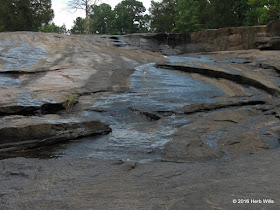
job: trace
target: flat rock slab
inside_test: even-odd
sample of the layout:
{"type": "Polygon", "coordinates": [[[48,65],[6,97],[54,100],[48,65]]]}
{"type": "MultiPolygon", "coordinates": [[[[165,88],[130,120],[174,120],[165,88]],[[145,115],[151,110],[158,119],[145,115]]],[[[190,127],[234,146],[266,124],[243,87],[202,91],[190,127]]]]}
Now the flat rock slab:
{"type": "Polygon", "coordinates": [[[241,108],[241,107],[229,109],[221,110],[202,115],[200,117],[194,116],[189,125],[178,129],[172,136],[172,140],[164,145],[162,152],[162,157],[167,160],[182,161],[203,161],[216,159],[242,156],[252,154],[269,149],[270,148],[278,147],[278,138],[279,120],[272,116],[265,116],[258,110],[258,106],[254,107],[247,108],[241,108]]]}
{"type": "Polygon", "coordinates": [[[107,133],[111,131],[110,126],[106,123],[95,120],[90,120],[78,118],[63,118],[58,115],[44,115],[46,116],[39,117],[35,116],[31,117],[17,116],[5,117],[0,120],[0,151],[6,151],[37,147],[56,143],[67,140],[74,139],[81,137],[89,136],[99,134],[107,133]]]}
{"type": "Polygon", "coordinates": [[[0,209],[126,209],[209,209],[227,209],[231,210],[240,209],[244,210],[267,209],[275,210],[280,208],[279,189],[279,175],[280,171],[279,162],[280,154],[278,150],[273,150],[227,161],[216,161],[185,163],[163,162],[153,162],[144,164],[132,162],[86,158],[34,159],[19,158],[0,160],[0,178],[1,182],[0,189],[0,209]],[[270,203],[253,204],[250,199],[271,199],[270,203]],[[232,199],[249,199],[249,203],[234,204],[232,199]]]}

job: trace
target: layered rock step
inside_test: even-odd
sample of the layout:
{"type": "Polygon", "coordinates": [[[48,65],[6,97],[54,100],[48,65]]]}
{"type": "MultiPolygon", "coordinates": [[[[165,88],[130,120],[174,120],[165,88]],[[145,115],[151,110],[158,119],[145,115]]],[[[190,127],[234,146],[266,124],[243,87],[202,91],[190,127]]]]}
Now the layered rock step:
{"type": "Polygon", "coordinates": [[[94,120],[85,119],[79,118],[62,118],[61,116],[57,115],[34,116],[30,117],[22,116],[15,116],[5,117],[0,119],[0,151],[2,152],[20,150],[26,149],[53,144],[65,141],[93,135],[110,133],[111,129],[107,123],[94,120]]]}

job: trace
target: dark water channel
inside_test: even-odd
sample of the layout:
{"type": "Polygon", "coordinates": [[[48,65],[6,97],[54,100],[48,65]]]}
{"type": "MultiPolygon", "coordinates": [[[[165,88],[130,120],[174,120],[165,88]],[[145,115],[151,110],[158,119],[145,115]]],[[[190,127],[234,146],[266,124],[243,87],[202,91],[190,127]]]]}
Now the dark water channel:
{"type": "Polygon", "coordinates": [[[164,144],[170,140],[170,135],[176,131],[179,127],[186,126],[190,120],[185,115],[177,114],[169,114],[167,117],[158,113],[174,112],[180,113],[185,105],[200,103],[205,103],[216,102],[215,97],[225,96],[223,91],[212,85],[193,79],[187,75],[183,75],[177,72],[159,69],[154,67],[154,64],[146,64],[136,68],[134,73],[131,77],[129,91],[117,94],[109,94],[105,95],[88,110],[82,113],[82,117],[98,119],[109,122],[113,132],[105,136],[87,138],[61,145],[59,150],[53,154],[56,156],[94,157],[98,158],[131,160],[140,161],[161,160],[160,151],[164,144]]]}

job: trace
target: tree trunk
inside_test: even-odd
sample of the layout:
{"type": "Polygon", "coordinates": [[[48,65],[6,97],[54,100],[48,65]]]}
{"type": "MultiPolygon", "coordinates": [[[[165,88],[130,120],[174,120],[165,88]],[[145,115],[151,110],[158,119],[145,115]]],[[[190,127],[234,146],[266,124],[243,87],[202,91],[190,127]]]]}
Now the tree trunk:
{"type": "Polygon", "coordinates": [[[86,34],[89,35],[90,34],[89,19],[89,5],[87,0],[86,1],[86,34]]]}

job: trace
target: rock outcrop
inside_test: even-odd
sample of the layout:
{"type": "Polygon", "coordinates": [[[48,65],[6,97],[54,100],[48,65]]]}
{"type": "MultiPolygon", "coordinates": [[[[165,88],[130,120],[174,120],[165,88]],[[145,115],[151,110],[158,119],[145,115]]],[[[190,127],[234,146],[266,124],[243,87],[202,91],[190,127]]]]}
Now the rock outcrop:
{"type": "Polygon", "coordinates": [[[0,119],[1,123],[0,136],[0,145],[1,151],[16,150],[45,145],[92,135],[107,133],[111,130],[107,124],[94,119],[83,119],[77,114],[77,110],[83,110],[83,106],[79,104],[80,98],[91,97],[96,99],[103,93],[115,93],[127,91],[129,83],[129,78],[133,71],[133,67],[142,62],[146,62],[150,60],[163,60],[159,55],[151,53],[147,54],[112,48],[110,42],[104,41],[107,37],[72,36],[52,34],[24,32],[16,32],[12,33],[0,33],[0,119]],[[47,114],[56,114],[51,117],[47,114]],[[78,107],[73,111],[76,104],[78,107]]]}
{"type": "Polygon", "coordinates": [[[0,33],[0,160],[0,209],[186,209],[234,209],[243,207],[247,209],[279,209],[279,168],[280,103],[279,99],[280,83],[280,51],[258,50],[279,36],[279,21],[265,26],[220,29],[183,35],[173,34],[134,35],[130,36],[134,46],[127,47],[119,36],[75,36],[22,32],[0,33]],[[169,54],[197,51],[228,50],[241,49],[243,50],[192,53],[179,57],[163,57],[158,51],[169,54]],[[235,204],[241,198],[250,203],[235,204]],[[256,198],[263,203],[252,203],[256,198]]]}
{"type": "Polygon", "coordinates": [[[111,130],[107,123],[94,120],[74,118],[75,117],[67,118],[63,118],[58,115],[45,115],[41,117],[30,117],[18,116],[6,117],[0,119],[0,137],[1,141],[0,148],[0,152],[5,152],[7,151],[27,149],[54,144],[65,141],[99,134],[105,134],[110,132],[111,130]]]}
{"type": "Polygon", "coordinates": [[[279,33],[280,29],[279,25],[280,21],[276,20],[265,26],[241,27],[232,27],[217,29],[211,29],[203,31],[186,34],[162,33],[164,34],[136,34],[128,35],[122,38],[132,46],[138,47],[155,51],[160,51],[164,54],[170,55],[186,53],[199,52],[224,51],[237,50],[257,49],[268,50],[279,50],[280,37],[279,33]]]}

